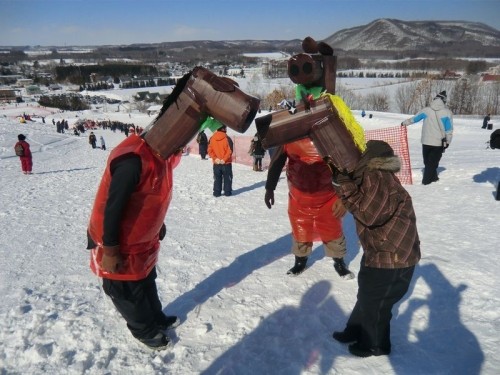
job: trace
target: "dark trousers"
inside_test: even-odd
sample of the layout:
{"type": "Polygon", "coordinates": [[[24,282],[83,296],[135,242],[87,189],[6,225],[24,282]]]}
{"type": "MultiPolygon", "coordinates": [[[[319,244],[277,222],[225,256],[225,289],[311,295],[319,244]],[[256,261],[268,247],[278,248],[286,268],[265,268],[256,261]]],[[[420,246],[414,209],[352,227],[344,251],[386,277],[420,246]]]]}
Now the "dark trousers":
{"type": "Polygon", "coordinates": [[[216,196],[220,196],[223,189],[224,191],[224,195],[228,196],[232,195],[232,181],[233,177],[232,170],[232,164],[214,164],[213,167],[214,178],[213,195],[216,196]]]}
{"type": "Polygon", "coordinates": [[[111,299],[116,308],[125,320],[129,329],[134,337],[141,339],[154,337],[159,331],[157,327],[157,322],[161,322],[163,317],[162,306],[159,299],[155,280],[157,276],[156,269],[154,268],[145,279],[137,281],[123,281],[103,279],[103,287],[104,291],[111,299]]]}
{"type": "Polygon", "coordinates": [[[390,331],[390,323],[392,316],[392,308],[406,293],[409,287],[414,271],[414,266],[406,268],[396,269],[385,269],[368,267],[364,266],[364,256],[361,261],[361,265],[358,277],[358,288],[357,301],[346,326],[345,330],[353,333],[359,337],[358,343],[362,347],[367,349],[378,347],[384,350],[391,350],[390,331]]]}
{"type": "Polygon", "coordinates": [[[443,152],[443,146],[436,146],[422,145],[422,149],[424,166],[424,171],[423,175],[422,184],[426,185],[438,180],[438,175],[437,171],[443,152]]]}
{"type": "Polygon", "coordinates": [[[254,156],[254,170],[258,170],[258,171],[262,170],[262,162],[263,156],[254,156]]]}
{"type": "Polygon", "coordinates": [[[207,155],[208,144],[199,144],[199,152],[202,159],[205,159],[207,155]]]}

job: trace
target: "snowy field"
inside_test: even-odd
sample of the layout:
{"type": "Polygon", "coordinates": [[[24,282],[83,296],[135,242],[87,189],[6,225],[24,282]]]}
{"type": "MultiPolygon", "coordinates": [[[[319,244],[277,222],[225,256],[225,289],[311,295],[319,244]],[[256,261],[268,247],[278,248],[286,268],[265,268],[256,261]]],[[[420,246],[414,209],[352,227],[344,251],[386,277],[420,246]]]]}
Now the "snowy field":
{"type": "MultiPolygon", "coordinates": [[[[408,128],[414,185],[406,186],[414,201],[423,256],[414,276],[411,293],[393,311],[392,333],[393,353],[389,356],[362,359],[349,355],[347,347],[331,339],[333,330],[342,330],[356,299],[357,280],[343,281],[335,274],[332,260],[324,258],[321,245],[316,243],[308,269],[299,277],[288,277],[285,271],[293,265],[290,230],[287,214],[287,185],[284,177],[277,187],[275,205],[271,211],[264,205],[265,172],[253,172],[251,167],[235,164],[233,197],[212,198],[212,164],[196,155],[184,156],[174,175],[174,196],[166,219],[167,235],[161,246],[157,282],[165,313],[181,316],[182,324],[169,334],[175,344],[167,351],[153,352],[134,339],[88,267],[89,254],[86,248],[86,228],[95,193],[110,150],[124,138],[123,134],[99,130],[94,133],[105,138],[109,150],[92,150],[85,135],[57,134],[51,120],[65,118],[72,124],[78,118],[103,118],[146,125],[152,119],[145,115],[111,112],[55,113],[35,107],[0,107],[0,296],[0,374],[6,374],[359,374],[408,374],[493,375],[499,373],[500,291],[498,267],[500,203],[493,198],[500,175],[500,150],[485,149],[490,132],[481,129],[482,118],[455,117],[455,138],[441,161],[440,181],[425,187],[419,184],[422,174],[420,124],[408,128]],[[24,176],[12,149],[19,133],[25,133],[33,151],[34,175],[24,176]],[[23,125],[14,118],[25,111],[46,116],[46,125],[40,119],[23,125]]],[[[351,215],[344,219],[350,269],[357,273],[361,254],[351,215]]],[[[408,115],[376,112],[371,120],[353,112],[364,128],[396,126],[408,115]]],[[[500,118],[491,119],[497,129],[500,125],[500,118]]]]}

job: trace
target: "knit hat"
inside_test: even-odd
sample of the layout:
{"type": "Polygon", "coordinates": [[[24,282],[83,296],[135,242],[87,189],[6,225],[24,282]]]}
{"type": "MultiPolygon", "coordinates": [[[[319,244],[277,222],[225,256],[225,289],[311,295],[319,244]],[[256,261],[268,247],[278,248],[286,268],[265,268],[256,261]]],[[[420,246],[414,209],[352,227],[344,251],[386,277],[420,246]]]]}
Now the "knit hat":
{"type": "Polygon", "coordinates": [[[18,140],[20,141],[24,141],[26,138],[26,136],[22,134],[19,134],[18,136],[18,140]]]}
{"type": "Polygon", "coordinates": [[[447,95],[446,91],[442,91],[434,98],[439,98],[444,102],[442,103],[446,103],[447,99],[447,95]]]}

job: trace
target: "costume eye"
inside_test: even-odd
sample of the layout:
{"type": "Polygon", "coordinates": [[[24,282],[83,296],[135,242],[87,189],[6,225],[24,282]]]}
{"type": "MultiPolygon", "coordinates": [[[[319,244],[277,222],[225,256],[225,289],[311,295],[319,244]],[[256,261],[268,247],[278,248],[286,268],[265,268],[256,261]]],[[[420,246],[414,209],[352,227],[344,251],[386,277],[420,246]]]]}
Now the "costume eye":
{"type": "Polygon", "coordinates": [[[303,64],[302,69],[305,74],[311,74],[312,70],[313,72],[313,67],[311,63],[309,62],[307,62],[303,64]]]}
{"type": "Polygon", "coordinates": [[[294,64],[290,66],[289,71],[289,75],[294,76],[298,76],[300,74],[300,70],[298,66],[294,64]]]}

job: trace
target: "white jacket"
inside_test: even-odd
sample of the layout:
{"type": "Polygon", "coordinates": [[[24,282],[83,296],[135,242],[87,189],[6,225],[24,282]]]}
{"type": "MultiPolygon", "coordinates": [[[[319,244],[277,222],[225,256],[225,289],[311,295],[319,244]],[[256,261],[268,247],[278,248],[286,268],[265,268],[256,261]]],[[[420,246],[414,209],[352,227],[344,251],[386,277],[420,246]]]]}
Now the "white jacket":
{"type": "Polygon", "coordinates": [[[446,138],[446,143],[450,144],[453,136],[453,115],[440,98],[435,98],[432,102],[430,106],[423,109],[414,116],[402,122],[402,125],[406,126],[423,120],[421,139],[421,143],[425,145],[436,146],[442,146],[442,139],[446,138]]]}

